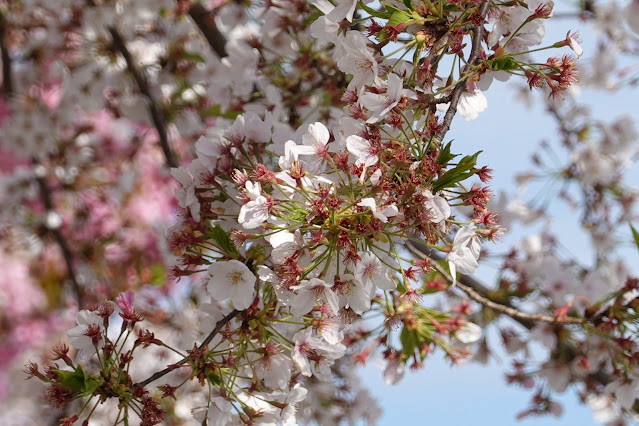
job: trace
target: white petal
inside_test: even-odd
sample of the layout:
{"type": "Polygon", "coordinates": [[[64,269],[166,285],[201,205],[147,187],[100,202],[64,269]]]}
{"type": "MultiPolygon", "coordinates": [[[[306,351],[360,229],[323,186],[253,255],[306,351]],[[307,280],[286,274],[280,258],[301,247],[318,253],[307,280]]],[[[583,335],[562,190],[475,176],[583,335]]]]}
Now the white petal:
{"type": "Polygon", "coordinates": [[[339,301],[337,295],[331,290],[327,288],[327,289],[323,291],[327,301],[330,306],[333,313],[333,314],[337,315],[339,311],[339,301]]]}
{"type": "Polygon", "coordinates": [[[462,328],[455,333],[455,338],[461,342],[466,344],[476,342],[481,338],[482,334],[482,329],[477,325],[473,323],[466,323],[462,328]]]}

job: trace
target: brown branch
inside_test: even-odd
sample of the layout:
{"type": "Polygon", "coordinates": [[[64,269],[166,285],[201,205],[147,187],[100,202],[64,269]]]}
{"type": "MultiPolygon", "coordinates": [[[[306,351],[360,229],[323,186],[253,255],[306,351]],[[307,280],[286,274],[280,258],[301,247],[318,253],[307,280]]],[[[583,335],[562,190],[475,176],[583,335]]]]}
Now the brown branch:
{"type": "Polygon", "coordinates": [[[138,69],[132,56],[118,30],[114,27],[108,27],[109,31],[112,37],[113,42],[113,46],[124,58],[127,64],[127,68],[133,77],[141,94],[147,99],[150,114],[154,125],[158,133],[161,146],[168,166],[171,168],[179,167],[179,163],[169,144],[167,130],[165,121],[165,117],[151,91],[146,78],[142,72],[138,69]]]}
{"type": "MultiPolygon", "coordinates": [[[[536,322],[546,322],[560,326],[566,324],[579,324],[583,325],[587,322],[595,322],[606,316],[607,310],[588,318],[566,318],[570,321],[557,321],[557,318],[553,317],[541,316],[552,321],[541,319],[536,315],[524,313],[519,311],[507,302],[503,304],[496,303],[488,297],[489,291],[485,286],[475,279],[469,276],[461,275],[456,285],[474,300],[483,305],[509,316],[526,328],[530,330],[534,327],[536,322]],[[572,320],[578,320],[578,322],[572,322],[572,320]]],[[[415,255],[423,259],[440,260],[444,258],[435,253],[428,255],[417,246],[426,247],[425,245],[411,241],[406,244],[407,248],[415,255]]],[[[600,369],[589,374],[588,377],[600,383],[605,386],[613,380],[610,374],[600,369]]],[[[583,353],[570,342],[566,342],[563,348],[566,354],[570,359],[574,359],[583,354],[583,353]]],[[[453,282],[452,277],[438,264],[435,261],[433,264],[437,271],[445,277],[449,282],[453,282]]],[[[633,301],[629,301],[626,305],[630,305],[633,301]]]]}
{"type": "MultiPolygon", "coordinates": [[[[69,245],[66,239],[61,232],[59,228],[51,228],[45,226],[47,230],[53,237],[60,249],[64,259],[67,271],[67,276],[71,283],[72,290],[78,303],[79,308],[82,308],[83,304],[83,299],[82,290],[78,282],[73,262],[73,255],[69,245]]],[[[45,208],[45,215],[55,212],[52,201],[50,191],[46,184],[45,177],[37,173],[35,179],[38,185],[39,189],[40,198],[45,208]]],[[[34,162],[35,167],[43,167],[38,165],[34,162]]]]}
{"type": "MultiPolygon", "coordinates": [[[[213,51],[218,55],[220,59],[228,56],[228,53],[226,49],[227,39],[219,30],[215,23],[214,14],[208,10],[200,3],[194,3],[189,8],[188,13],[206,39],[213,51]]],[[[263,96],[259,94],[259,90],[255,84],[254,84],[251,96],[252,96],[255,101],[263,96]]],[[[182,1],[190,1],[188,0],[178,0],[178,4],[182,1]]]]}
{"type": "MultiPolygon", "coordinates": [[[[208,336],[204,340],[198,348],[199,350],[203,350],[212,340],[223,327],[241,312],[237,310],[234,310],[217,322],[214,328],[208,336]]],[[[176,363],[154,374],[145,380],[134,384],[133,387],[145,386],[150,383],[158,379],[175,370],[177,366],[185,364],[189,358],[188,356],[176,363]]]]}
{"type": "MultiPolygon", "coordinates": [[[[528,328],[532,327],[531,322],[543,322],[553,324],[585,324],[589,320],[586,318],[564,317],[557,317],[540,314],[533,314],[524,312],[512,306],[495,302],[488,297],[488,292],[486,288],[470,277],[462,275],[457,283],[457,287],[472,299],[480,304],[510,317],[519,321],[528,328]]],[[[424,259],[429,258],[434,258],[434,256],[428,255],[420,250],[412,243],[408,243],[407,248],[415,255],[424,259]]],[[[451,283],[454,282],[453,277],[443,268],[437,262],[433,262],[433,267],[447,280],[451,283]]]]}
{"type": "MultiPolygon", "coordinates": [[[[467,62],[462,71],[462,75],[460,79],[457,83],[451,94],[450,105],[445,114],[441,130],[437,136],[438,140],[442,141],[449,130],[453,119],[456,113],[461,96],[466,87],[470,74],[469,72],[472,66],[476,65],[479,58],[484,28],[482,24],[473,27],[472,48],[467,62]]],[[[479,8],[479,12],[484,19],[488,12],[490,5],[490,0],[486,0],[479,8]]]]}
{"type": "Polygon", "coordinates": [[[227,41],[224,35],[220,32],[215,23],[212,13],[205,8],[201,3],[195,3],[189,8],[188,13],[200,30],[215,53],[221,58],[226,57],[227,56],[226,45],[227,41]]]}
{"type": "Polygon", "coordinates": [[[6,41],[7,37],[7,25],[5,17],[0,12],[0,55],[2,62],[2,75],[3,79],[2,86],[2,90],[7,100],[10,98],[13,93],[13,84],[11,68],[11,59],[6,41]]]}

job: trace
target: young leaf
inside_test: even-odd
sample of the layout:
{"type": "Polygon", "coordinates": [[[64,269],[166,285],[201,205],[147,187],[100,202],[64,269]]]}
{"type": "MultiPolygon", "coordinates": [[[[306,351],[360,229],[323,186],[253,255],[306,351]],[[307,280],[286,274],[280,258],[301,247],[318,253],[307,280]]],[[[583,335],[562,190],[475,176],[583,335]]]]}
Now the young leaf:
{"type": "Polygon", "coordinates": [[[81,392],[85,384],[85,380],[84,373],[81,366],[79,364],[75,371],[57,370],[53,370],[58,376],[60,384],[64,387],[74,392],[81,392]]]}
{"type": "Polygon", "coordinates": [[[498,71],[508,71],[520,68],[519,62],[515,61],[512,56],[508,55],[504,55],[499,57],[498,57],[488,61],[488,66],[491,70],[498,71]]]}
{"type": "Polygon", "coordinates": [[[209,116],[213,116],[225,118],[232,120],[234,120],[239,114],[240,116],[240,112],[227,110],[228,111],[223,112],[220,105],[214,105],[214,106],[208,109],[204,110],[204,113],[209,116]]]}
{"type": "Polygon", "coordinates": [[[239,254],[234,244],[227,233],[217,224],[213,229],[211,233],[211,238],[217,243],[218,247],[222,249],[225,253],[234,258],[236,258],[239,254]]]}
{"type": "Polygon", "coordinates": [[[382,19],[389,19],[393,13],[388,11],[384,12],[378,11],[365,5],[361,0],[359,3],[359,7],[360,7],[369,14],[374,17],[382,19]]]}
{"type": "Polygon", "coordinates": [[[91,394],[99,387],[102,382],[100,378],[88,375],[85,374],[81,366],[79,364],[74,371],[58,370],[53,370],[58,376],[61,385],[70,390],[77,393],[81,393],[87,395],[91,394]]]}
{"type": "Polygon", "coordinates": [[[458,154],[453,154],[450,152],[452,141],[451,141],[443,147],[440,151],[436,161],[438,165],[444,165],[448,163],[449,161],[458,156],[460,155],[458,154]]]}
{"type": "Polygon", "coordinates": [[[413,20],[413,19],[412,15],[406,12],[401,10],[397,10],[392,14],[387,23],[387,26],[395,27],[396,25],[407,23],[413,20]]]}
{"type": "Polygon", "coordinates": [[[630,226],[633,236],[635,243],[638,249],[639,249],[639,233],[634,227],[631,223],[630,226]]]}
{"type": "Polygon", "coordinates": [[[419,338],[417,332],[414,330],[410,330],[405,326],[402,330],[400,337],[400,342],[402,345],[402,352],[408,357],[412,356],[419,343],[419,338]]]}
{"type": "Polygon", "coordinates": [[[433,193],[452,186],[461,181],[475,174],[475,172],[470,171],[476,164],[477,158],[481,151],[480,151],[471,156],[465,156],[454,168],[449,170],[440,177],[434,184],[432,189],[433,193]]]}

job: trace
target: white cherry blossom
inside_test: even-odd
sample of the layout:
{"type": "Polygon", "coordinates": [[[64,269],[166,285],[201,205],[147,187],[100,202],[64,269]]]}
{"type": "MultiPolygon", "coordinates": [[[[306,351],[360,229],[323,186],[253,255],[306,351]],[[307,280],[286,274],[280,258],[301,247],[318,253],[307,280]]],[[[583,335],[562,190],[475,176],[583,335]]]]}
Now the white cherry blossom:
{"type": "Polygon", "coordinates": [[[295,344],[291,354],[292,358],[298,366],[302,374],[307,377],[314,376],[321,380],[325,381],[330,379],[330,367],[336,359],[342,357],[346,349],[344,345],[340,344],[332,345],[327,342],[312,335],[313,329],[309,327],[296,333],[293,337],[295,344]],[[311,360],[309,355],[314,354],[311,360]]]}
{"type": "Polygon", "coordinates": [[[200,204],[195,194],[195,188],[196,184],[192,176],[182,167],[170,169],[171,174],[183,187],[175,189],[175,195],[180,206],[189,210],[194,220],[200,222],[200,204]]]}
{"type": "Polygon", "coordinates": [[[453,278],[453,287],[456,283],[456,273],[459,272],[463,274],[472,274],[478,266],[478,260],[481,248],[476,233],[477,227],[474,225],[465,225],[459,230],[454,239],[452,248],[446,258],[449,264],[451,275],[453,278]]]}
{"type": "Polygon", "coordinates": [[[375,217],[384,223],[387,223],[389,217],[393,217],[398,214],[398,210],[394,203],[391,205],[384,207],[383,211],[378,211],[375,199],[370,197],[368,198],[364,198],[357,204],[358,206],[367,207],[370,209],[375,217]]]}
{"type": "Polygon", "coordinates": [[[424,203],[426,208],[430,213],[430,220],[436,224],[450,217],[451,211],[450,206],[444,197],[437,195],[433,195],[430,190],[426,189],[427,190],[423,190],[421,194],[427,199],[424,203]]]}
{"type": "Polygon", "coordinates": [[[210,276],[207,287],[208,292],[212,295],[214,299],[220,301],[229,298],[236,310],[245,310],[252,304],[255,298],[255,287],[256,277],[246,265],[238,260],[233,259],[228,261],[216,261],[208,267],[208,272],[210,276]]]}
{"type": "Polygon", "coordinates": [[[481,338],[482,334],[482,328],[476,324],[468,322],[455,333],[454,337],[462,343],[467,344],[477,342],[481,338]]]}
{"type": "Polygon", "coordinates": [[[355,279],[362,283],[365,289],[373,289],[377,287],[384,290],[394,290],[396,286],[392,279],[390,277],[390,272],[388,267],[384,265],[376,255],[370,252],[359,252],[360,259],[356,264],[353,273],[355,279]]]}
{"type": "Polygon", "coordinates": [[[355,278],[352,274],[345,274],[339,278],[340,283],[338,287],[335,291],[338,296],[340,303],[340,307],[348,306],[356,313],[360,315],[369,310],[371,305],[371,299],[374,295],[374,290],[372,286],[365,287],[363,283],[355,278]]]}
{"type": "Polygon", "coordinates": [[[261,187],[258,181],[254,185],[251,181],[247,181],[245,185],[250,200],[241,207],[238,218],[238,222],[246,229],[252,229],[256,228],[269,219],[270,215],[269,212],[271,205],[268,199],[261,194],[261,187]]]}
{"type": "Polygon", "coordinates": [[[480,113],[486,109],[488,105],[485,95],[476,87],[475,90],[462,92],[458,106],[458,112],[463,116],[466,121],[474,120],[478,117],[480,113]]]}
{"type": "Polygon", "coordinates": [[[372,166],[378,163],[379,159],[378,155],[374,152],[370,141],[358,135],[351,135],[346,140],[346,144],[348,151],[356,157],[356,164],[368,167],[372,166]]]}
{"type": "Polygon", "coordinates": [[[319,301],[328,303],[334,315],[338,314],[339,306],[338,297],[332,290],[330,285],[323,280],[318,278],[312,278],[309,280],[302,280],[300,285],[291,287],[292,290],[296,290],[297,294],[291,307],[292,315],[300,316],[308,313],[319,301]]]}
{"type": "Polygon", "coordinates": [[[349,31],[344,38],[338,38],[337,42],[339,49],[336,49],[337,63],[338,68],[342,71],[353,76],[352,80],[349,87],[358,88],[378,82],[378,66],[375,58],[367,45],[368,40],[362,33],[355,31],[349,31]]]}
{"type": "Polygon", "coordinates": [[[380,94],[369,92],[365,92],[359,99],[359,103],[369,111],[369,117],[366,122],[369,123],[376,123],[384,119],[387,114],[398,104],[402,97],[403,93],[403,79],[393,72],[388,75],[388,83],[386,93],[380,94]]]}
{"type": "Polygon", "coordinates": [[[85,335],[89,326],[93,326],[98,327],[101,331],[103,322],[102,318],[97,313],[87,310],[80,310],[76,317],[76,322],[77,326],[69,330],[67,334],[70,344],[78,350],[84,350],[93,351],[93,343],[91,337],[85,335]]]}

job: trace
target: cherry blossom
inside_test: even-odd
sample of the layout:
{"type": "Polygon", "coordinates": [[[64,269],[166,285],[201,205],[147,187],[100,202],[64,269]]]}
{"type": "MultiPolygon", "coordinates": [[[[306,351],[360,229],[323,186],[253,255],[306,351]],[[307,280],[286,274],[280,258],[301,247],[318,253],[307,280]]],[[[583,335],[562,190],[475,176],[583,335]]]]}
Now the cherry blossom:
{"type": "Polygon", "coordinates": [[[369,197],[362,200],[356,205],[369,208],[375,217],[385,223],[387,223],[389,217],[397,216],[398,212],[397,207],[393,204],[385,207],[381,212],[377,210],[375,199],[369,197]]]}
{"type": "Polygon", "coordinates": [[[446,257],[450,268],[451,274],[454,280],[453,285],[456,283],[456,273],[459,272],[463,274],[472,274],[478,266],[478,260],[481,248],[476,235],[477,226],[473,225],[467,225],[460,228],[455,237],[453,243],[453,247],[446,257]]]}
{"type": "Polygon", "coordinates": [[[254,184],[250,181],[246,181],[246,186],[247,194],[250,200],[241,207],[237,221],[246,229],[253,229],[259,226],[264,222],[269,219],[269,212],[271,205],[267,198],[261,195],[260,185],[259,182],[254,184]]]}
{"type": "Polygon", "coordinates": [[[208,292],[217,300],[221,300],[230,299],[236,309],[241,310],[245,310],[252,304],[255,297],[255,287],[256,277],[246,265],[238,260],[233,259],[226,261],[219,261],[215,262],[208,267],[208,273],[210,276],[207,287],[208,292]]]}
{"type": "Polygon", "coordinates": [[[94,345],[100,343],[100,335],[102,331],[103,319],[95,312],[87,310],[82,310],[77,313],[76,320],[77,326],[69,330],[67,333],[68,338],[71,345],[80,350],[87,352],[93,349],[94,345]],[[91,337],[95,335],[95,339],[91,337]]]}
{"type": "Polygon", "coordinates": [[[352,154],[356,157],[356,164],[360,164],[367,167],[374,166],[379,161],[379,157],[375,152],[370,142],[366,139],[356,135],[351,135],[346,140],[346,144],[349,151],[352,154]]]}
{"type": "Polygon", "coordinates": [[[291,289],[296,291],[297,295],[294,300],[294,304],[292,307],[292,313],[296,316],[300,316],[309,312],[319,299],[329,304],[333,313],[337,314],[339,308],[337,296],[326,282],[318,278],[312,278],[309,280],[304,280],[297,286],[292,286],[291,289]]]}

